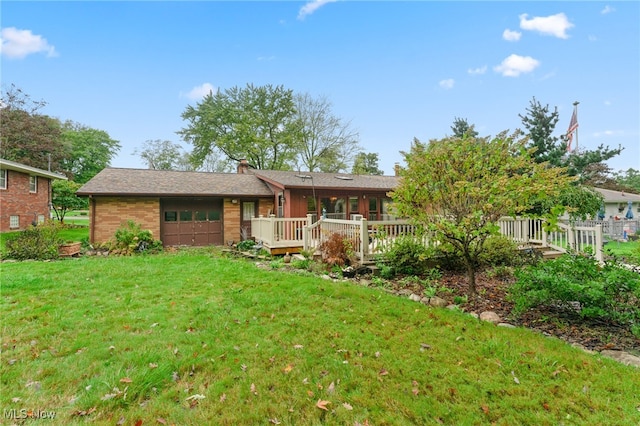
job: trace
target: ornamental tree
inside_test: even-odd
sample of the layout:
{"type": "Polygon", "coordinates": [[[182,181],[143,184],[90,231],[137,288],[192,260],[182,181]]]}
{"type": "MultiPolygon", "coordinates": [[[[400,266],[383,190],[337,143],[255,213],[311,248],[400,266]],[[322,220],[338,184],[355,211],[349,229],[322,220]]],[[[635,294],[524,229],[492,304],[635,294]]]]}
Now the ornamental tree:
{"type": "MultiPolygon", "coordinates": [[[[552,167],[536,162],[532,157],[532,151],[525,148],[527,140],[516,133],[508,136],[506,131],[493,138],[475,138],[468,135],[432,140],[427,145],[415,139],[409,153],[402,152],[407,166],[400,170],[401,182],[391,195],[398,214],[431,231],[438,242],[451,244],[460,254],[466,268],[470,295],[474,297],[476,293],[475,278],[479,256],[484,250],[486,238],[499,232],[497,221],[504,216],[515,216],[528,210],[534,200],[547,199],[557,199],[558,195],[569,186],[573,178],[567,176],[564,169],[552,167]]],[[[554,214],[561,209],[555,208],[554,214]]]]}

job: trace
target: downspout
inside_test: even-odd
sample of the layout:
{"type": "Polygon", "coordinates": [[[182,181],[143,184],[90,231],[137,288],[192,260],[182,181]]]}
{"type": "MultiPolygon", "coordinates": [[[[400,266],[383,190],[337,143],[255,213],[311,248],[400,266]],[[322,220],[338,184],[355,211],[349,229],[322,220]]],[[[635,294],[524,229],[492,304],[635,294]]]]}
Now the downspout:
{"type": "Polygon", "coordinates": [[[91,214],[90,219],[90,243],[93,244],[95,240],[95,221],[96,209],[95,200],[92,195],[89,195],[90,207],[91,214]]]}

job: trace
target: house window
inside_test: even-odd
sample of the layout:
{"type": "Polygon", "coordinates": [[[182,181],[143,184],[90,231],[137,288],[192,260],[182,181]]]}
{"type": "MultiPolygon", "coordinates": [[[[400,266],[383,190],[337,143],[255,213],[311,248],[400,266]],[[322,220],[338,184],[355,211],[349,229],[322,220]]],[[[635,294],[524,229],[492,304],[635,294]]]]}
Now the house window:
{"type": "Polygon", "coordinates": [[[220,212],[218,211],[209,211],[208,215],[209,219],[209,221],[220,221],[220,212]]]}
{"type": "Polygon", "coordinates": [[[29,191],[32,193],[36,193],[37,191],[37,176],[30,176],[29,179],[29,191]]]}
{"type": "Polygon", "coordinates": [[[378,220],[378,199],[374,197],[370,197],[369,200],[369,220],[378,220]]]}
{"type": "Polygon", "coordinates": [[[164,214],[164,218],[165,222],[176,222],[177,220],[177,212],[175,211],[165,211],[164,214]]]}
{"type": "Polygon", "coordinates": [[[349,213],[352,214],[357,214],[359,211],[359,201],[358,197],[349,197],[349,213]]]}
{"type": "Polygon", "coordinates": [[[245,221],[250,221],[251,219],[255,217],[255,203],[253,202],[244,202],[243,205],[243,215],[242,220],[245,221]]]}
{"type": "Polygon", "coordinates": [[[0,169],[0,189],[7,189],[7,170],[5,169],[0,169]]]}
{"type": "Polygon", "coordinates": [[[17,215],[14,215],[10,216],[10,228],[14,229],[15,228],[19,228],[19,216],[17,215]]]}
{"type": "Polygon", "coordinates": [[[188,210],[184,210],[186,211],[180,211],[179,216],[180,222],[189,222],[193,220],[192,217],[192,211],[188,210]]]}
{"type": "Polygon", "coordinates": [[[207,221],[207,211],[196,211],[195,214],[195,221],[197,221],[202,222],[207,221]]]}

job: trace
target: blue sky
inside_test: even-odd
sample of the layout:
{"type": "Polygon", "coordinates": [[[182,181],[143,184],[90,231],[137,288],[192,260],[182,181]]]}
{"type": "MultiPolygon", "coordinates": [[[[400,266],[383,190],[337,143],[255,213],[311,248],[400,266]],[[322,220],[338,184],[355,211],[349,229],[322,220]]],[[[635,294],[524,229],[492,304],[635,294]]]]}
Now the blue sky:
{"type": "Polygon", "coordinates": [[[394,162],[402,162],[400,151],[408,151],[414,136],[423,141],[449,136],[455,117],[466,118],[483,136],[523,127],[518,114],[525,114],[532,97],[559,110],[560,120],[555,130],[558,136],[568,128],[574,101],[578,101],[578,145],[589,150],[602,144],[626,149],[608,163],[614,169],[640,168],[640,2],[377,2],[343,1],[224,2],[212,1],[154,2],[53,2],[3,1],[1,7],[2,85],[15,84],[35,99],[49,102],[43,113],[106,131],[123,145],[113,167],[146,167],[132,152],[147,140],[171,140],[191,149],[176,134],[186,123],[179,117],[188,104],[195,105],[204,91],[253,85],[277,85],[331,101],[334,113],[358,131],[364,151],[378,153],[382,170],[392,175],[394,162]]]}

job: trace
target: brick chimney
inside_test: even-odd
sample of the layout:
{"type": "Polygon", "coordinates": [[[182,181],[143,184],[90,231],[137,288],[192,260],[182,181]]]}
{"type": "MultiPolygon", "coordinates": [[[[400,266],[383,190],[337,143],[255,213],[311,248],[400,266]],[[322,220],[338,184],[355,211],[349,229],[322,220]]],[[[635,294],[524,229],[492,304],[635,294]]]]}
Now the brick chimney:
{"type": "Polygon", "coordinates": [[[394,165],[394,172],[395,176],[399,176],[400,174],[400,164],[396,162],[394,165]]]}
{"type": "Polygon", "coordinates": [[[237,167],[237,173],[240,174],[245,174],[248,172],[249,166],[249,165],[246,159],[241,159],[237,167]]]}

